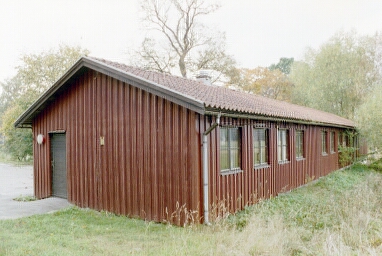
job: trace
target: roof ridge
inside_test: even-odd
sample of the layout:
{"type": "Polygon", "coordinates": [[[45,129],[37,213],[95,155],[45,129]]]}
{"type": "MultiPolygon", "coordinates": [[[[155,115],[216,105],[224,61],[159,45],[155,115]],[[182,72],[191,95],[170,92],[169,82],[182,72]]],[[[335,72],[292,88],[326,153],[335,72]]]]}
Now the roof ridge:
{"type": "Polygon", "coordinates": [[[206,85],[202,82],[197,80],[160,72],[132,66],[122,63],[94,57],[90,57],[90,59],[111,67],[119,69],[124,72],[130,73],[136,76],[172,90],[180,94],[185,95],[204,103],[207,108],[224,110],[255,115],[259,115],[276,117],[284,119],[297,120],[330,124],[342,125],[354,127],[354,122],[338,115],[320,110],[311,107],[299,105],[277,99],[268,98],[258,94],[250,93],[240,90],[234,90],[226,86],[206,85]]]}
{"type": "Polygon", "coordinates": [[[92,56],[88,56],[89,59],[95,60],[106,64],[110,64],[114,67],[116,66],[112,64],[114,64],[125,67],[126,68],[138,70],[144,72],[156,74],[162,76],[166,76],[184,80],[189,80],[193,81],[198,82],[198,81],[190,79],[191,78],[185,78],[181,76],[163,72],[147,69],[141,67],[130,65],[117,61],[113,61],[102,58],[100,58],[92,56]]]}

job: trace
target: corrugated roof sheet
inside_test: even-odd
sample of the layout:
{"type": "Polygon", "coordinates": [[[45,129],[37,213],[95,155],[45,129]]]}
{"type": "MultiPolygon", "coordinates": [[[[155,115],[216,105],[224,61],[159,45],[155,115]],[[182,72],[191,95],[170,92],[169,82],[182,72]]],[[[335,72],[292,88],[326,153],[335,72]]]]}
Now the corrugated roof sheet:
{"type": "Polygon", "coordinates": [[[136,76],[168,88],[173,91],[175,91],[194,99],[204,102],[206,108],[220,109],[223,111],[228,111],[237,112],[245,114],[251,114],[277,118],[297,120],[344,126],[355,127],[354,122],[336,115],[318,110],[281,101],[272,99],[257,95],[234,90],[220,86],[206,85],[200,81],[188,79],[180,77],[137,68],[123,64],[102,59],[94,58],[89,58],[95,61],[102,63],[110,67],[136,76]]]}

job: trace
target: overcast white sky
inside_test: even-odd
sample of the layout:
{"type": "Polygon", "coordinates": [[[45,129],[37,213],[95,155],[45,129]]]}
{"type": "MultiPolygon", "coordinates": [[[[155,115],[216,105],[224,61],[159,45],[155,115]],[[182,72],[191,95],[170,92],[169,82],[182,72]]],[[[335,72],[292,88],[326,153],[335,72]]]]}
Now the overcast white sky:
{"type": "MultiPolygon", "coordinates": [[[[307,47],[317,48],[340,30],[349,31],[354,28],[359,34],[373,34],[378,31],[382,33],[382,0],[220,0],[222,7],[210,17],[208,23],[227,33],[227,50],[238,62],[242,67],[253,68],[260,66],[268,66],[273,63],[277,63],[280,57],[293,57],[297,59],[301,58],[307,47]]],[[[128,63],[128,52],[139,46],[144,36],[138,13],[139,0],[4,0],[0,0],[0,81],[12,77],[15,73],[14,69],[19,63],[20,57],[25,54],[40,53],[57,47],[61,44],[78,45],[89,50],[92,56],[128,63]]]]}

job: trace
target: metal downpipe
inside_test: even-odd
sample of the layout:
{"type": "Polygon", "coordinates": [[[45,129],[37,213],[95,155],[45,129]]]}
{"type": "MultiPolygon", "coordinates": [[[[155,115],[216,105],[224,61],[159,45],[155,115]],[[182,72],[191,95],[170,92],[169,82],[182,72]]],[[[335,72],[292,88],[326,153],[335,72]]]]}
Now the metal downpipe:
{"type": "Polygon", "coordinates": [[[203,197],[204,219],[204,224],[209,225],[210,225],[209,218],[209,193],[208,188],[209,184],[208,177],[209,173],[208,166],[209,165],[208,158],[208,140],[207,135],[213,130],[220,124],[220,112],[216,118],[216,122],[211,126],[203,133],[202,144],[202,148],[203,170],[203,197]]]}

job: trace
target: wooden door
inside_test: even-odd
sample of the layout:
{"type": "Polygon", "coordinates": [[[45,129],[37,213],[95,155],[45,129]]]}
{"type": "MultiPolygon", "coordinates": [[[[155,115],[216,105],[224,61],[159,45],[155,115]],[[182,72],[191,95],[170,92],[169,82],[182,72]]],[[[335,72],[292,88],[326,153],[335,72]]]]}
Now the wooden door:
{"type": "Polygon", "coordinates": [[[67,198],[67,181],[66,158],[66,135],[63,133],[56,133],[51,135],[51,155],[52,177],[52,195],[58,197],[63,198],[67,198]]]}

